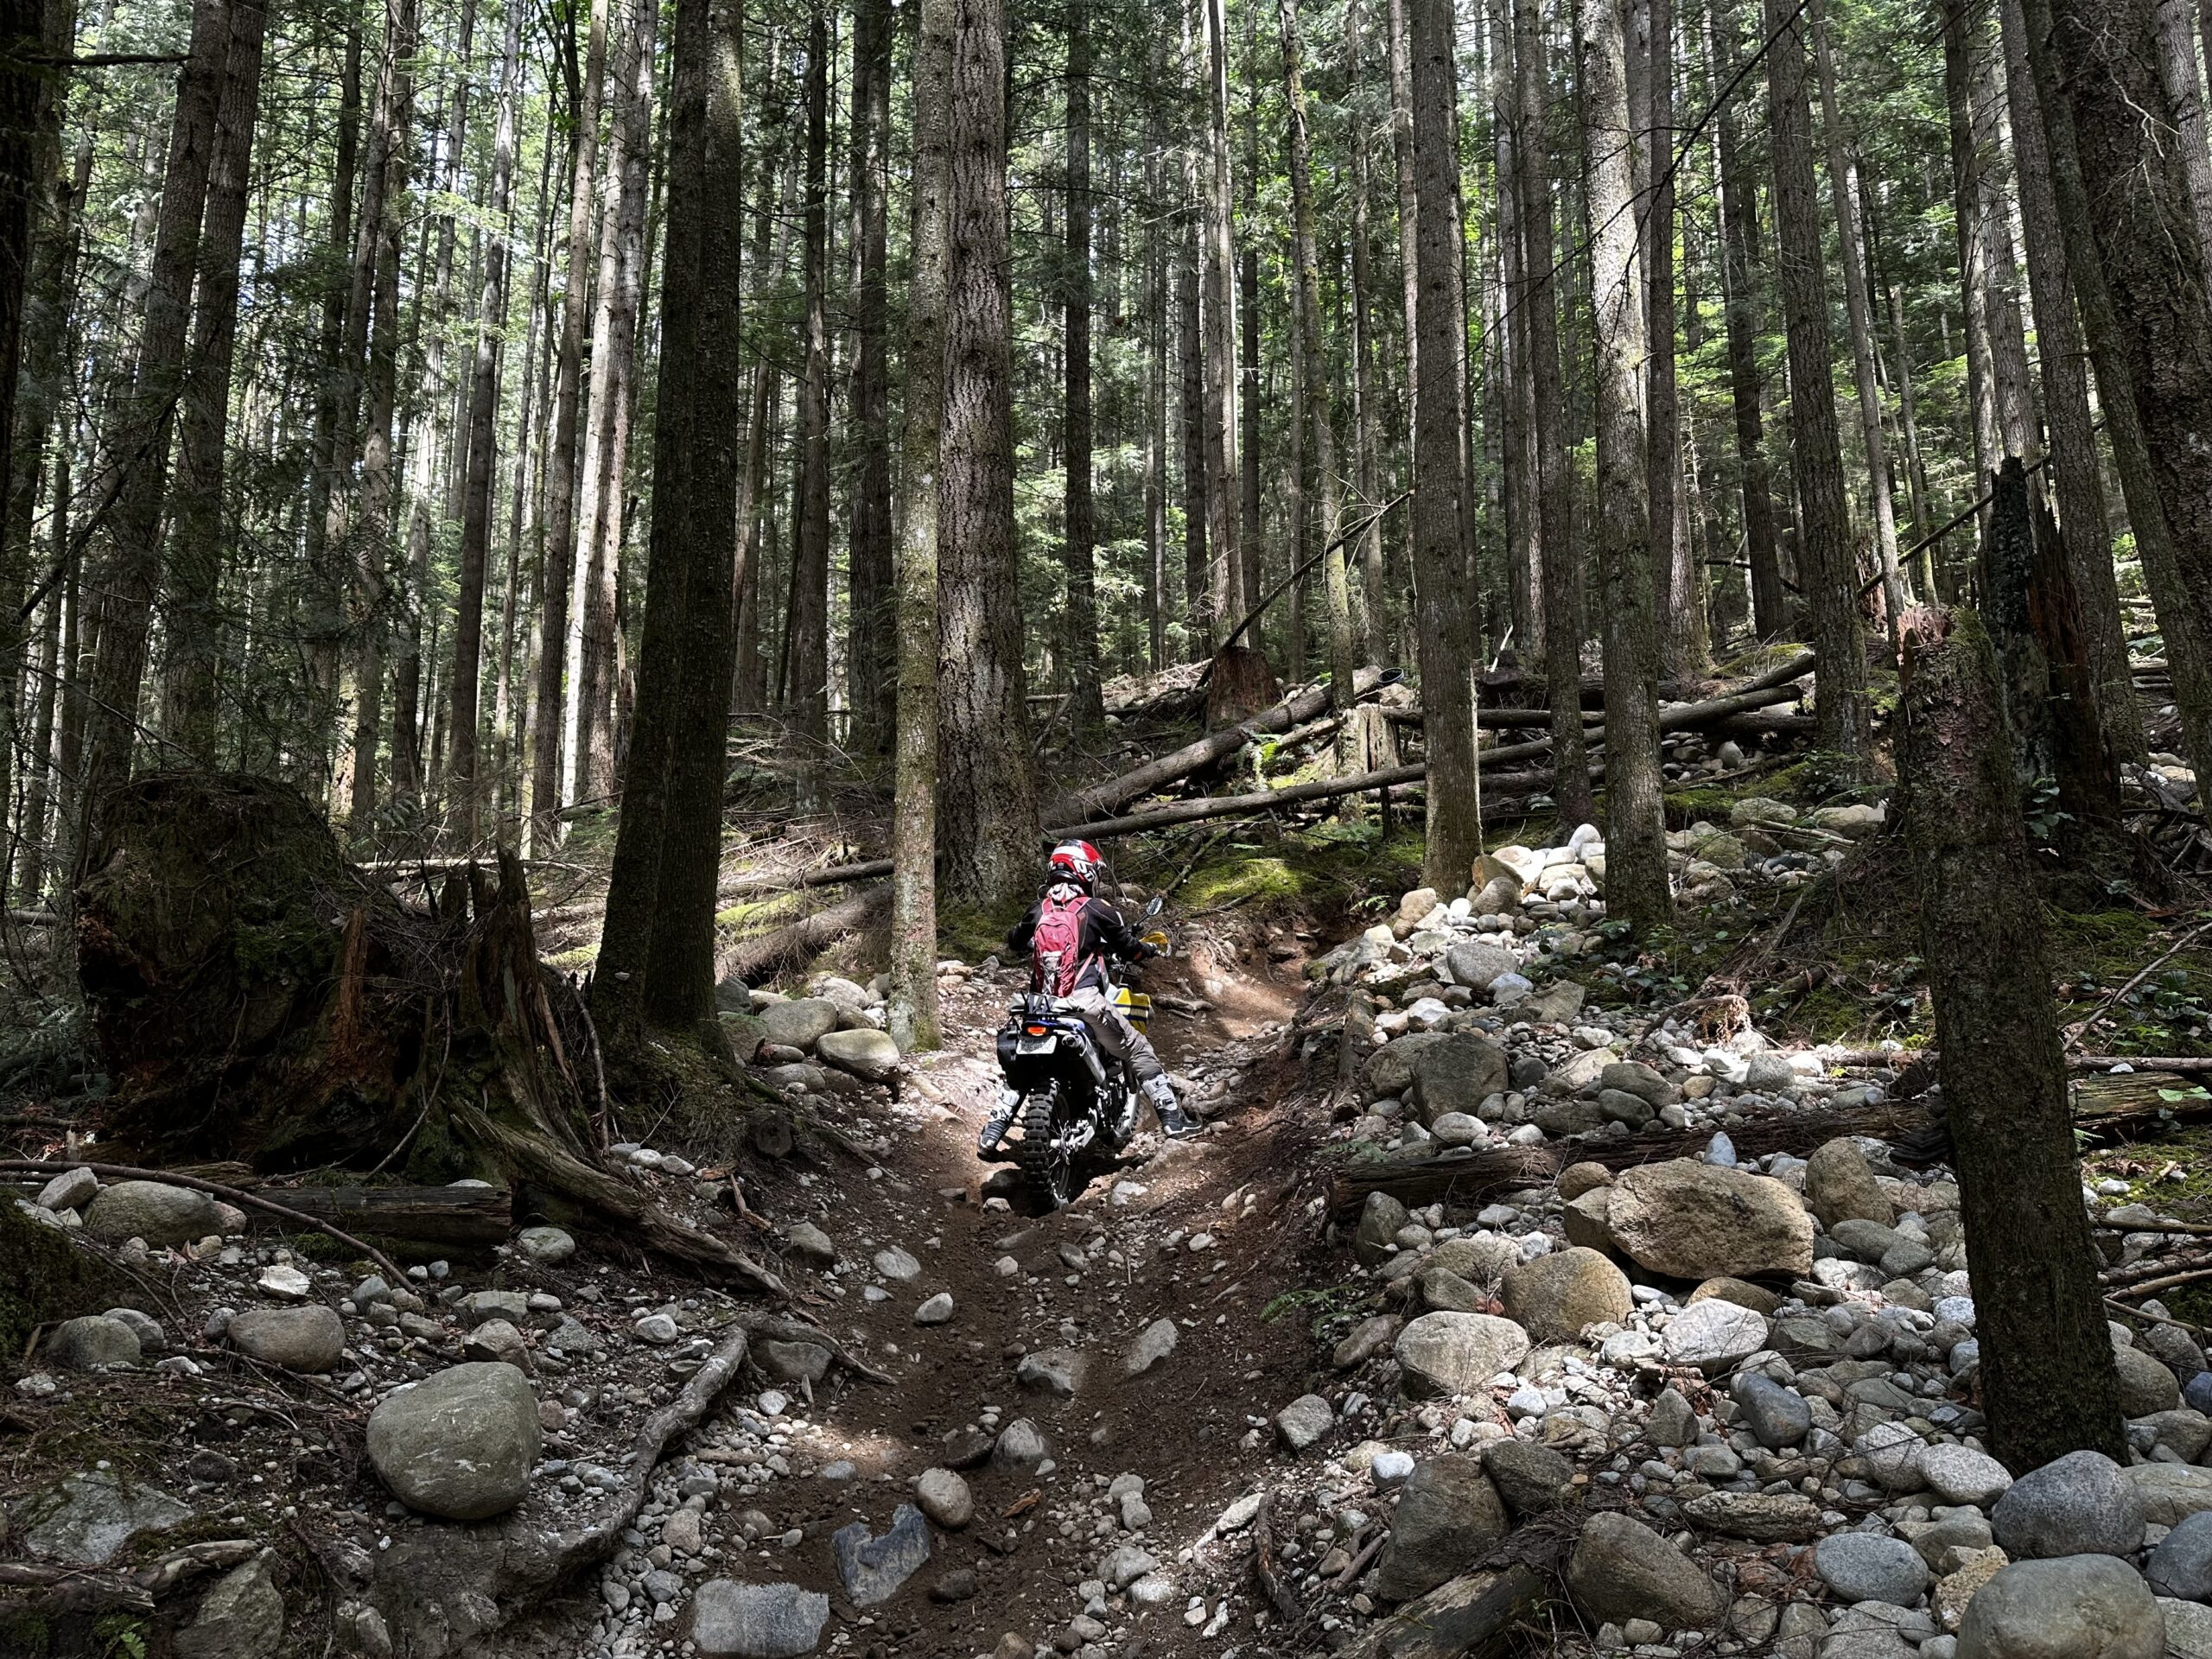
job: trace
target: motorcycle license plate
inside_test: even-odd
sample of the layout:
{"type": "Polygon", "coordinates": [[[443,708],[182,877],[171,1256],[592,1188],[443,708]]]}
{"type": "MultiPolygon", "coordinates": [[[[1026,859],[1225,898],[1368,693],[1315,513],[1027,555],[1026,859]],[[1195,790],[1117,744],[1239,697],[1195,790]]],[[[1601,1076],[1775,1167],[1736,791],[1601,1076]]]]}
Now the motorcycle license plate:
{"type": "Polygon", "coordinates": [[[1033,1037],[1024,1035],[1017,1040],[1017,1053],[1022,1055],[1048,1054],[1054,1052],[1058,1039],[1053,1035],[1033,1037]]]}

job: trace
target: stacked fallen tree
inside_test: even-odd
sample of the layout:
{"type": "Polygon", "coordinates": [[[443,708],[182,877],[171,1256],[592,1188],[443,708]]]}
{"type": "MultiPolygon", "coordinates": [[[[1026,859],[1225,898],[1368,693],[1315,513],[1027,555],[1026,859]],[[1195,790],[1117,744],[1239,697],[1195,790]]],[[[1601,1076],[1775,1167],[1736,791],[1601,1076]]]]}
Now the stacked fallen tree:
{"type": "MultiPolygon", "coordinates": [[[[664,1254],[765,1288],[782,1289],[775,1276],[719,1238],[671,1217],[605,1160],[605,1107],[595,1036],[577,986],[538,960],[524,872],[515,859],[448,873],[429,916],[404,910],[384,884],[344,861],[324,817],[289,785],[240,775],[174,772],[143,777],[113,792],[95,823],[78,900],[78,968],[88,1012],[114,1085],[103,1126],[108,1139],[151,1166],[234,1160],[265,1175],[310,1168],[391,1170],[413,1186],[481,1178],[512,1194],[516,1210],[619,1230],[664,1254]]],[[[463,1231],[487,1224],[448,1217],[463,1231]]]]}

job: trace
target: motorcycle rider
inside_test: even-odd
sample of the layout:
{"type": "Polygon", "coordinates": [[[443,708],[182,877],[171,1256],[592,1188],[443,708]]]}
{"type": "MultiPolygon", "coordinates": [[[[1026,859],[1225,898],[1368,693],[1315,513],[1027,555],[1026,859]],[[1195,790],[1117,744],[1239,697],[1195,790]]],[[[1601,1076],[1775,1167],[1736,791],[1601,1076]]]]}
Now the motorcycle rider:
{"type": "MultiPolygon", "coordinates": [[[[1103,861],[1096,849],[1088,842],[1070,841],[1053,848],[1039,899],[1007,937],[1007,950],[1016,958],[1031,956],[1041,925],[1052,938],[1065,938],[1075,960],[1060,963],[1056,982],[1048,986],[1043,961],[1033,964],[1033,990],[1052,990],[1083,1018],[1106,1055],[1125,1062],[1171,1137],[1195,1134],[1197,1127],[1185,1117],[1151,1044],[1108,998],[1106,964],[1111,959],[1138,961],[1159,952],[1126,924],[1115,906],[1095,893],[1103,861]]],[[[999,1145],[1020,1106],[1020,1095],[1004,1088],[978,1136],[978,1155],[987,1156],[999,1145]]]]}

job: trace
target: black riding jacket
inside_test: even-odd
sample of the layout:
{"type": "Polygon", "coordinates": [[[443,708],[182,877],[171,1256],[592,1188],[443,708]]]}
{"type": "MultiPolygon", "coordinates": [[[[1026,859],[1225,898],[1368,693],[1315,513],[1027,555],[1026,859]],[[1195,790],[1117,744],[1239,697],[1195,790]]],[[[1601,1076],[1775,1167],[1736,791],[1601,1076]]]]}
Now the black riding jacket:
{"type": "MultiPolygon", "coordinates": [[[[1075,988],[1105,986],[1104,962],[1110,959],[1136,959],[1147,950],[1141,935],[1129,926],[1110,903],[1094,896],[1087,899],[1079,916],[1079,953],[1084,963],[1075,988]]],[[[1041,899],[1006,937],[1009,953],[1016,958],[1028,957],[1043,906],[1041,899]]]]}

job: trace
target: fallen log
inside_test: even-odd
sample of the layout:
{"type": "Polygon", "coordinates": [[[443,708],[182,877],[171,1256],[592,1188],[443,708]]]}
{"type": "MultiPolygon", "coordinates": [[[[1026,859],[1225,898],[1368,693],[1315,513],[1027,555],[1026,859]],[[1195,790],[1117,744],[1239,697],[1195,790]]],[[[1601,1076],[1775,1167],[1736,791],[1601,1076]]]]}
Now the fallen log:
{"type": "Polygon", "coordinates": [[[734,976],[750,984],[821,951],[842,934],[866,925],[889,901],[889,888],[883,887],[860,893],[732,948],[717,959],[718,977],[734,976]]]}
{"type": "MultiPolygon", "coordinates": [[[[1741,691],[1702,702],[1661,707],[1658,715],[1658,728],[1662,733],[1694,729],[1797,700],[1804,694],[1792,684],[1741,691]]],[[[1478,712],[1478,725],[1496,729],[1518,729],[1548,726],[1549,715],[1537,711],[1485,709],[1478,712]]],[[[1415,726],[1425,724],[1425,711],[1416,709],[1385,709],[1383,716],[1395,723],[1415,726]]],[[[1603,721],[1585,721],[1585,736],[1591,741],[1603,741],[1603,721]]]]}
{"type": "MultiPolygon", "coordinates": [[[[1054,819],[1071,822],[1110,810],[1191,775],[1236,753],[1255,736],[1281,734],[1319,716],[1335,702],[1332,686],[1319,685],[1303,689],[1237,725],[1196,741],[1118,777],[1081,788],[1053,805],[1048,815],[1054,819]]],[[[1383,681],[1380,671],[1361,668],[1355,677],[1355,696],[1365,696],[1383,681]]]]}
{"type": "MultiPolygon", "coordinates": [[[[1210,797],[1170,804],[1139,813],[1066,827],[1058,834],[1096,841],[1225,817],[1267,812],[1285,807],[1381,789],[1422,783],[1427,767],[1419,763],[1230,797],[1210,797]]],[[[1551,772],[1515,772],[1488,781],[1491,787],[1511,791],[1547,789],[1553,780],[1551,772]]],[[[1525,809],[1517,799],[1503,797],[1484,799],[1482,816],[1486,822],[1499,822],[1522,816],[1525,809]]],[[[1602,779],[1602,767],[1591,768],[1593,781],[1602,779]]]]}
{"type": "MultiPolygon", "coordinates": [[[[1609,1139],[1580,1139],[1529,1147],[1503,1147],[1457,1157],[1389,1155],[1348,1159],[1331,1173],[1329,1217],[1342,1225],[1355,1223],[1370,1192],[1383,1192],[1412,1207],[1443,1201],[1474,1205],[1511,1191],[1548,1184],[1570,1163],[1595,1162],[1616,1171],[1652,1162],[1698,1156],[1710,1143],[1712,1130],[1660,1130],[1609,1139]]],[[[1863,1107],[1762,1112],[1726,1129],[1741,1158],[1779,1152],[1801,1156],[1840,1136],[1866,1135],[1890,1142],[1900,1160],[1919,1166],[1944,1160],[1949,1152],[1946,1119],[1924,1101],[1893,1099],[1863,1107]]],[[[2174,1121],[2212,1116],[2212,1100],[2166,1102],[2158,1092],[2182,1081],[2171,1074],[2122,1074],[2130,1088],[2094,1090],[2088,1085],[2119,1079],[2085,1079],[2075,1087],[2073,1116],[2078,1133],[2101,1141],[2155,1130],[2174,1121]]]]}
{"type": "Polygon", "coordinates": [[[512,1194],[505,1188],[440,1186],[302,1186],[261,1189],[298,1214],[338,1224],[359,1234],[462,1249],[489,1249],[507,1242],[512,1230],[512,1194]]]}

